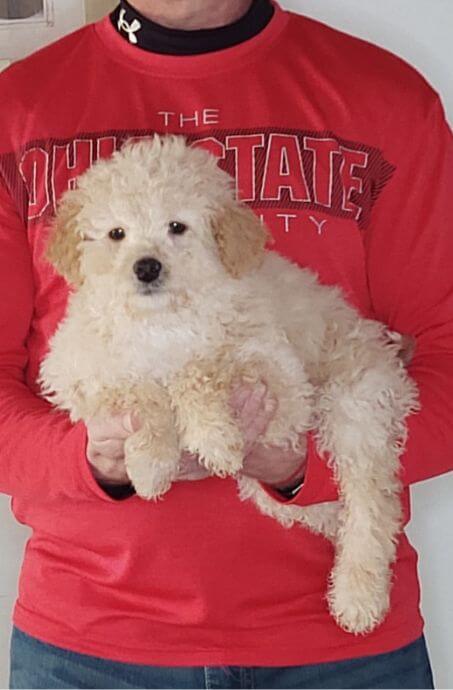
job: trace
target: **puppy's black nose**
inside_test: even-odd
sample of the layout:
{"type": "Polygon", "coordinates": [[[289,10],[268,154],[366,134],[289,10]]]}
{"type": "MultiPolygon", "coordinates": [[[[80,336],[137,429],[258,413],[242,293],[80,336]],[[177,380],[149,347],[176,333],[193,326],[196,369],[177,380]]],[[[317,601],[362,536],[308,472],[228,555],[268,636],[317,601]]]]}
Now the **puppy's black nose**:
{"type": "Polygon", "coordinates": [[[162,268],[162,264],[157,259],[150,257],[145,257],[136,261],[133,267],[133,269],[139,281],[146,283],[150,283],[154,281],[158,278],[162,268]]]}

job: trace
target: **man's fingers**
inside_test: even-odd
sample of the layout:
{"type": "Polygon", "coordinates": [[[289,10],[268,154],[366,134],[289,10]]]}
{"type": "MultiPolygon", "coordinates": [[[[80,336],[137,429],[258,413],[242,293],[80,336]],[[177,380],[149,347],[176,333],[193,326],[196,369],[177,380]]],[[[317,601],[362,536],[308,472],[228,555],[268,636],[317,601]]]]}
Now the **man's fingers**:
{"type": "Polygon", "coordinates": [[[269,394],[266,384],[262,381],[254,385],[244,384],[233,389],[230,399],[230,403],[233,409],[235,418],[244,437],[246,454],[251,449],[259,437],[265,432],[277,409],[277,400],[273,396],[269,394]]]}
{"type": "Polygon", "coordinates": [[[241,414],[242,424],[246,427],[250,427],[254,428],[258,425],[261,426],[265,421],[269,422],[275,412],[276,400],[267,391],[266,387],[263,385],[253,391],[253,392],[246,400],[242,409],[241,414]]]}
{"type": "Polygon", "coordinates": [[[178,480],[196,480],[203,479],[211,475],[200,463],[197,455],[191,454],[187,452],[183,452],[180,461],[180,467],[178,475],[178,480]]]}
{"type": "Polygon", "coordinates": [[[110,458],[114,460],[119,460],[124,459],[124,439],[112,439],[108,439],[100,441],[92,441],[92,447],[93,451],[103,456],[110,458]]]}
{"type": "Polygon", "coordinates": [[[410,364],[413,358],[416,348],[416,340],[413,336],[407,335],[403,335],[401,341],[401,347],[399,353],[398,353],[404,364],[406,365],[410,364]]]}
{"type": "Polygon", "coordinates": [[[124,463],[120,461],[105,457],[94,452],[90,463],[93,474],[97,479],[105,482],[119,484],[126,484],[130,481],[124,463]]]}
{"type": "Polygon", "coordinates": [[[239,415],[246,401],[249,397],[253,391],[252,385],[238,385],[234,387],[230,396],[229,402],[234,411],[236,415],[239,415]]]}
{"type": "Polygon", "coordinates": [[[266,394],[267,388],[263,382],[258,383],[253,385],[249,384],[242,384],[233,389],[233,391],[230,397],[230,404],[233,408],[236,417],[243,417],[247,415],[253,414],[253,410],[259,408],[261,402],[266,394]]]}
{"type": "Polygon", "coordinates": [[[195,481],[207,478],[207,477],[211,476],[208,471],[204,467],[199,466],[190,470],[186,468],[182,468],[179,473],[177,479],[180,481],[195,481]]]}
{"type": "Polygon", "coordinates": [[[245,404],[238,422],[244,438],[245,446],[244,450],[247,455],[258,440],[266,431],[275,414],[277,406],[277,400],[272,396],[266,392],[262,396],[259,391],[255,396],[251,396],[245,404]]]}
{"type": "Polygon", "coordinates": [[[398,355],[406,366],[411,363],[416,348],[416,339],[413,335],[399,333],[399,332],[386,329],[386,336],[390,341],[399,345],[399,350],[398,355]]]}
{"type": "Polygon", "coordinates": [[[89,427],[91,437],[97,441],[103,441],[113,439],[125,439],[140,428],[141,422],[139,415],[133,412],[128,412],[104,417],[96,416],[87,421],[87,427],[89,427]]]}

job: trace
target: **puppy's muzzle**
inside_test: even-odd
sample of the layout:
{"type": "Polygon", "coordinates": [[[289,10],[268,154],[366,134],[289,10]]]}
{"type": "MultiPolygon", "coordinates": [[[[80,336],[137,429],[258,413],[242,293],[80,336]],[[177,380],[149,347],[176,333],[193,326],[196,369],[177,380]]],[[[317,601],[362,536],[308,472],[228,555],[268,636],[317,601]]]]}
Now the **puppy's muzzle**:
{"type": "Polygon", "coordinates": [[[133,266],[133,270],[138,280],[142,283],[149,284],[155,282],[160,276],[162,269],[162,264],[156,259],[152,257],[143,257],[135,262],[133,266]]]}

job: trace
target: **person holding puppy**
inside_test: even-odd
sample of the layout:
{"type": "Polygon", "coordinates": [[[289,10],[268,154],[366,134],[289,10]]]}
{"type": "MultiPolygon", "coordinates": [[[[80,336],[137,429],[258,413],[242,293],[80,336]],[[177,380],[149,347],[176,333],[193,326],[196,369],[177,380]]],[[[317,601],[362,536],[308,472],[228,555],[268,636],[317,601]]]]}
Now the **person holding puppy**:
{"type": "MultiPolygon", "coordinates": [[[[409,436],[402,469],[406,522],[409,518],[409,484],[453,470],[451,422],[453,418],[453,252],[452,215],[453,143],[438,97],[413,69],[384,51],[284,9],[269,0],[123,0],[112,14],[9,68],[0,79],[3,103],[0,134],[0,259],[2,263],[0,432],[2,447],[0,490],[12,496],[15,518],[33,528],[22,568],[11,648],[11,687],[339,687],[433,687],[423,634],[415,553],[404,534],[399,541],[390,612],[384,622],[368,636],[353,636],[338,628],[329,615],[324,594],[333,554],[328,542],[298,527],[286,530],[238,498],[234,481],[210,476],[195,457],[183,453],[179,479],[159,503],[143,501],[135,495],[124,466],[124,441],[142,422],[130,413],[73,425],[39,396],[36,378],[48,341],[64,315],[69,287],[42,258],[48,228],[59,198],[96,159],[109,156],[128,139],[150,137],[154,132],[185,134],[190,141],[209,150],[235,179],[238,193],[272,230],[274,250],[317,272],[323,283],[340,285],[350,302],[362,312],[417,340],[409,371],[419,387],[422,411],[408,420],[409,436]]],[[[241,387],[231,392],[231,402],[246,441],[244,473],[259,480],[276,502],[305,506],[336,500],[338,491],[310,435],[305,456],[264,447],[259,442],[276,408],[264,384],[259,388],[241,387]]]]}

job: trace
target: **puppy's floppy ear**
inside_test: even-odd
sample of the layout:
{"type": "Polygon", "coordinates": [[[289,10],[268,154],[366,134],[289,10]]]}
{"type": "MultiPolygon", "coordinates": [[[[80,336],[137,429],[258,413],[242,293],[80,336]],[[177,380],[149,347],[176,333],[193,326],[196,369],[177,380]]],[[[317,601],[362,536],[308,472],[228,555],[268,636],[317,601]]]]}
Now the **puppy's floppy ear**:
{"type": "Polygon", "coordinates": [[[213,219],[213,234],[218,246],[221,261],[228,272],[235,278],[239,278],[248,272],[259,267],[263,259],[265,244],[270,234],[253,211],[243,204],[237,203],[228,205],[213,219]]]}
{"type": "Polygon", "coordinates": [[[79,190],[70,190],[64,194],[58,206],[56,216],[51,227],[44,256],[67,281],[76,286],[80,286],[83,281],[80,269],[80,262],[81,254],[79,246],[82,238],[78,228],[77,218],[82,206],[81,194],[79,190]]]}

